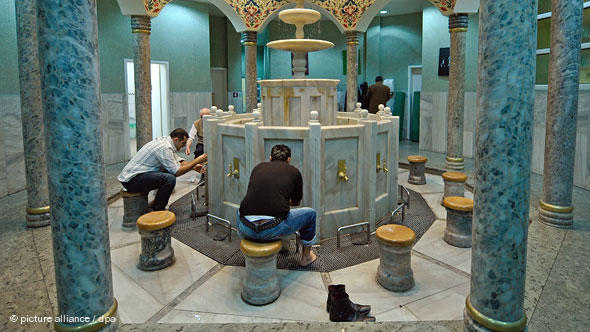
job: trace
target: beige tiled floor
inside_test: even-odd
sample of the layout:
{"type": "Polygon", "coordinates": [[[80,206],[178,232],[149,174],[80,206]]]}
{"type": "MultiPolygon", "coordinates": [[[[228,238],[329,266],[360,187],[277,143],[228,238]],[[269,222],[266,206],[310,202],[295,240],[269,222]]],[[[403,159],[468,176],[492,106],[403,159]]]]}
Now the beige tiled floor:
{"type": "MultiPolygon", "coordinates": [[[[240,280],[244,272],[244,267],[223,266],[176,240],[172,239],[176,260],[175,264],[161,271],[144,272],[137,269],[136,265],[140,249],[140,238],[136,231],[131,232],[121,230],[123,209],[120,199],[109,206],[111,250],[115,296],[120,304],[120,315],[123,323],[143,323],[149,320],[164,323],[255,323],[301,321],[329,321],[329,316],[325,309],[327,294],[324,279],[336,283],[343,283],[354,302],[372,305],[372,314],[381,321],[452,320],[461,316],[469,286],[470,249],[458,249],[447,244],[441,239],[444,229],[446,213],[440,202],[445,187],[440,176],[427,174],[427,184],[420,186],[407,184],[407,170],[399,169],[399,183],[413,190],[426,193],[424,197],[439,218],[415,246],[412,264],[416,286],[409,291],[398,293],[387,291],[378,285],[375,279],[379,259],[326,274],[323,279],[321,273],[282,270],[278,271],[282,294],[274,303],[260,307],[247,305],[240,298],[240,280]]],[[[176,188],[170,203],[194,189],[194,174],[188,174],[178,179],[176,188]]]]}

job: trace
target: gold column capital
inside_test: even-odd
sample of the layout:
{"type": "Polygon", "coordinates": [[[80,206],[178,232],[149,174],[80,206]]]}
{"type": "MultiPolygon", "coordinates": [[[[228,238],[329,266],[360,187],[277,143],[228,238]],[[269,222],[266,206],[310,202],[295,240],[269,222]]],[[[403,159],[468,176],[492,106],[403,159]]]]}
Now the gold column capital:
{"type": "Polygon", "coordinates": [[[134,15],[132,16],[131,17],[131,25],[132,33],[140,33],[151,34],[151,18],[148,16],[140,16],[134,15]]]}

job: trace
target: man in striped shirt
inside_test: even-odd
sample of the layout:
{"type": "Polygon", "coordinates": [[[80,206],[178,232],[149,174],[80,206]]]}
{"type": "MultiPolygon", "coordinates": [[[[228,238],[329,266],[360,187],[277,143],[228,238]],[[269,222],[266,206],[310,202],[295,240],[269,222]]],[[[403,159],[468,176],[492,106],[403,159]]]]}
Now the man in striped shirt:
{"type": "Polygon", "coordinates": [[[200,171],[202,163],[207,160],[207,155],[204,154],[189,162],[183,160],[175,153],[187,144],[188,134],[183,128],[177,128],[171,132],[169,136],[157,138],[144,145],[128,163],[119,175],[118,179],[125,188],[131,192],[147,192],[158,189],[153,205],[153,211],[164,210],[176,183],[176,177],[184,174],[193,169],[200,171]]]}

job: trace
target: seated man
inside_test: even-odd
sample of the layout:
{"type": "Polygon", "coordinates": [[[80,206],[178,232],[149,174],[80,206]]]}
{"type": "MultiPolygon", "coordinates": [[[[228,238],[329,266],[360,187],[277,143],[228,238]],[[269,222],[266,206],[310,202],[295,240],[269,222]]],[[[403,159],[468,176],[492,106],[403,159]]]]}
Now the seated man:
{"type": "Polygon", "coordinates": [[[203,117],[210,114],[210,110],[208,108],[204,108],[200,110],[200,116],[199,120],[195,121],[191,128],[189,132],[189,137],[186,146],[185,152],[188,156],[190,153],[190,147],[195,138],[195,134],[197,137],[197,143],[195,149],[195,158],[197,158],[204,153],[203,136],[204,135],[203,130],[203,117]]]}
{"type": "Polygon", "coordinates": [[[188,134],[183,128],[177,128],[171,132],[169,136],[157,138],[144,145],[128,163],[119,175],[118,179],[125,188],[131,192],[148,192],[157,188],[157,193],[152,207],[154,211],[164,210],[176,183],[176,177],[184,174],[193,169],[199,171],[201,167],[200,163],[206,161],[208,155],[204,154],[190,162],[186,162],[177,156],[176,151],[178,151],[185,145],[188,138],[188,134]]]}
{"type": "Polygon", "coordinates": [[[238,230],[240,236],[256,241],[267,241],[278,240],[299,230],[301,242],[303,246],[303,253],[299,264],[306,267],[318,258],[311,249],[311,245],[316,241],[316,212],[311,208],[306,207],[290,209],[290,206],[298,206],[302,198],[302,177],[298,169],[290,165],[291,153],[290,149],[284,145],[275,145],[271,151],[270,162],[264,162],[259,164],[253,169],[250,177],[246,195],[242,201],[238,213],[238,230]]]}

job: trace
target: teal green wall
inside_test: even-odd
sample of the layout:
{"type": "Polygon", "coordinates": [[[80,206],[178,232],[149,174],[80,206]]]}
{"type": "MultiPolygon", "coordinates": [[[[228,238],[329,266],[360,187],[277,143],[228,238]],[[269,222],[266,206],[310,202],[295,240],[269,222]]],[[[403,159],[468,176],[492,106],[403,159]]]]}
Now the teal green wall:
{"type": "MultiPolygon", "coordinates": [[[[422,91],[435,92],[444,92],[448,91],[448,76],[439,78],[438,73],[439,49],[445,47],[450,47],[450,36],[448,30],[448,18],[442,15],[436,7],[426,3],[423,13],[423,29],[422,52],[422,91]]],[[[474,92],[476,88],[477,74],[477,54],[478,29],[478,17],[476,13],[469,15],[468,31],[466,35],[465,74],[465,91],[474,92]]]]}
{"type": "Polygon", "coordinates": [[[242,53],[241,38],[240,33],[237,33],[235,29],[229,20],[227,20],[227,39],[228,43],[227,48],[228,57],[227,55],[228,63],[228,91],[241,91],[242,87],[241,81],[242,75],[242,53]]]}
{"type": "MultiPolygon", "coordinates": [[[[211,91],[210,70],[209,25],[208,9],[206,4],[185,0],[177,0],[167,5],[159,16],[152,19],[152,32],[150,36],[151,52],[151,60],[156,61],[169,61],[170,90],[174,92],[191,91],[211,91]]],[[[129,17],[122,16],[116,0],[101,0],[97,2],[98,16],[99,50],[101,68],[101,90],[106,93],[113,92],[124,93],[124,58],[133,59],[133,36],[131,32],[129,17]]]]}
{"type": "Polygon", "coordinates": [[[211,67],[222,67],[227,68],[228,64],[227,53],[228,39],[226,18],[217,16],[210,16],[209,21],[210,43],[210,63],[211,67]]]}
{"type": "Polygon", "coordinates": [[[2,51],[0,52],[3,62],[0,68],[0,94],[19,94],[18,56],[16,34],[15,5],[14,0],[8,0],[6,1],[0,1],[0,47],[2,51]]]}
{"type": "Polygon", "coordinates": [[[377,75],[381,75],[386,79],[393,78],[395,83],[394,87],[396,91],[407,91],[408,65],[420,65],[422,53],[422,13],[413,14],[383,17],[374,19],[367,32],[367,39],[370,40],[368,48],[367,71],[366,81],[371,85],[377,75]]]}

